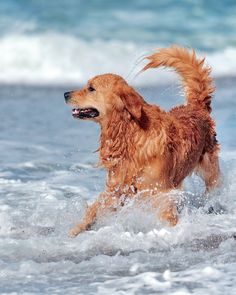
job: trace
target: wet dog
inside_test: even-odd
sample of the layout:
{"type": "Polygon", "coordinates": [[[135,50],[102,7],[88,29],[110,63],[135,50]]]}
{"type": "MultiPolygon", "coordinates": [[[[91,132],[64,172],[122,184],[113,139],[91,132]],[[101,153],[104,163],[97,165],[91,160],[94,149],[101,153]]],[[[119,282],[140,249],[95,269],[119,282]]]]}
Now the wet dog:
{"type": "Polygon", "coordinates": [[[123,205],[126,198],[131,198],[138,194],[140,200],[151,200],[153,208],[157,209],[157,217],[173,226],[178,222],[178,214],[175,200],[169,198],[167,192],[171,190],[180,188],[184,179],[194,171],[199,173],[205,182],[207,193],[218,185],[220,173],[218,159],[219,145],[216,139],[215,124],[210,115],[212,94],[214,89],[210,75],[210,68],[204,65],[204,59],[197,59],[194,50],[190,52],[184,48],[174,46],[158,50],[153,54],[147,57],[148,62],[143,71],[153,68],[162,67],[171,67],[180,75],[184,89],[187,103],[176,107],[167,112],[163,110],[158,106],[147,103],[140,94],[135,91],[122,77],[114,74],[105,74],[93,77],[83,89],[64,93],[66,103],[73,107],[72,113],[74,118],[94,121],[100,124],[101,128],[100,145],[99,149],[101,165],[107,170],[107,176],[106,189],[91,206],[87,208],[83,221],[70,230],[70,235],[75,236],[81,232],[89,229],[96,220],[97,216],[111,210],[115,210],[119,206],[123,205]]]}

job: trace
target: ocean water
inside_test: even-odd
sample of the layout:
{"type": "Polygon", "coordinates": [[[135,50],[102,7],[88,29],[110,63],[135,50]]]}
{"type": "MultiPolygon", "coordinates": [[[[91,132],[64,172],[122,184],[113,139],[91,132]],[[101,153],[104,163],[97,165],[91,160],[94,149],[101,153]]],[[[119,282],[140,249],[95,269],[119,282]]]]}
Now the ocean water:
{"type": "Polygon", "coordinates": [[[80,1],[66,0],[51,1],[9,0],[0,2],[0,69],[0,290],[0,294],[171,294],[179,295],[196,294],[236,294],[236,141],[235,137],[236,121],[236,84],[235,1],[152,1],[80,1]],[[113,72],[121,74],[150,102],[167,109],[185,101],[175,75],[165,70],[153,71],[136,76],[143,57],[154,48],[176,43],[196,48],[199,55],[206,56],[207,62],[212,66],[216,87],[213,103],[213,116],[216,121],[218,138],[221,145],[220,162],[223,180],[222,188],[207,203],[202,196],[203,182],[195,175],[186,180],[184,190],[172,193],[187,203],[181,214],[179,224],[174,228],[166,227],[155,218],[155,213],[148,207],[140,208],[131,202],[114,214],[101,218],[90,230],[71,240],[67,234],[70,227],[82,218],[87,204],[91,203],[104,188],[106,172],[96,167],[98,156],[96,152],[99,139],[99,126],[93,123],[73,120],[69,106],[65,105],[63,95],[65,91],[78,87],[94,74],[105,72],[113,72]]]}
{"type": "MultiPolygon", "coordinates": [[[[0,48],[1,52],[0,67],[0,81],[7,83],[55,84],[67,82],[71,84],[83,83],[92,75],[104,72],[115,72],[131,78],[134,66],[140,59],[156,47],[168,46],[173,43],[195,48],[199,54],[203,56],[207,55],[207,60],[210,65],[214,65],[213,72],[215,76],[234,76],[236,72],[236,43],[235,39],[236,29],[235,17],[236,13],[236,4],[234,0],[199,1],[183,0],[179,1],[171,0],[148,1],[140,0],[125,1],[93,0],[88,1],[78,0],[53,0],[49,1],[31,0],[2,0],[0,6],[0,48]]],[[[156,80],[151,77],[133,81],[139,85],[156,84],[156,80]]]]}

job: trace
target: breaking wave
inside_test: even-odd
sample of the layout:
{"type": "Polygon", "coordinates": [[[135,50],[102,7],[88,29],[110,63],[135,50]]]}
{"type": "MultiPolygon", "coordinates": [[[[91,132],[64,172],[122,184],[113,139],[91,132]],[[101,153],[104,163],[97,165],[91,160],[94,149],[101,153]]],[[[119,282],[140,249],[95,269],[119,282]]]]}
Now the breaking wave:
{"type": "MultiPolygon", "coordinates": [[[[47,32],[47,33],[34,35],[20,34],[11,34],[3,36],[0,40],[1,59],[0,60],[0,83],[48,84],[74,84],[79,85],[85,82],[92,76],[103,73],[112,72],[122,75],[133,83],[141,86],[161,84],[171,77],[168,73],[162,73],[158,80],[156,75],[147,73],[135,78],[143,63],[142,58],[155,48],[163,46],[162,44],[148,44],[141,46],[132,42],[125,42],[116,40],[106,41],[99,40],[87,41],[71,35],[47,32]]],[[[200,56],[206,56],[206,60],[213,69],[213,74],[215,77],[236,76],[236,48],[229,47],[222,50],[209,53],[203,52],[199,52],[200,56]]]]}

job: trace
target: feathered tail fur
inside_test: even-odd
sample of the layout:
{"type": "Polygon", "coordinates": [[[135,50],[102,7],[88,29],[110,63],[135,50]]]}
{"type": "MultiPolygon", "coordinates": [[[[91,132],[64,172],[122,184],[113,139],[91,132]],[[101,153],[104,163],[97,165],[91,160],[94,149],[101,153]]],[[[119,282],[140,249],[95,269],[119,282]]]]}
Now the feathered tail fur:
{"type": "Polygon", "coordinates": [[[144,71],[150,68],[165,67],[170,67],[174,69],[181,77],[185,92],[186,99],[189,104],[196,104],[201,106],[207,110],[207,111],[211,112],[211,104],[212,94],[214,91],[214,87],[212,84],[212,79],[210,76],[211,68],[205,65],[204,64],[205,59],[197,59],[194,49],[190,52],[185,48],[180,47],[176,46],[161,49],[146,58],[150,61],[143,69],[144,71]]]}

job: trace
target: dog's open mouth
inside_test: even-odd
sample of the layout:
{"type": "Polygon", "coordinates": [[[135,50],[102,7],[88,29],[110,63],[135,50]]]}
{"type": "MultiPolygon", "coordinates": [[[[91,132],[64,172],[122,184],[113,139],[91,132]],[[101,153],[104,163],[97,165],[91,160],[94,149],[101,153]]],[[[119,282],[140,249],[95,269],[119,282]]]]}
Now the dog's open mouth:
{"type": "Polygon", "coordinates": [[[72,110],[72,114],[74,118],[80,118],[78,119],[89,118],[94,118],[99,116],[99,113],[97,109],[93,108],[75,108],[72,110]]]}

